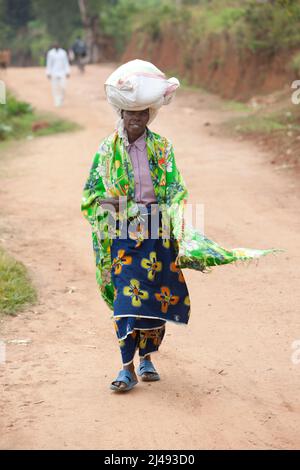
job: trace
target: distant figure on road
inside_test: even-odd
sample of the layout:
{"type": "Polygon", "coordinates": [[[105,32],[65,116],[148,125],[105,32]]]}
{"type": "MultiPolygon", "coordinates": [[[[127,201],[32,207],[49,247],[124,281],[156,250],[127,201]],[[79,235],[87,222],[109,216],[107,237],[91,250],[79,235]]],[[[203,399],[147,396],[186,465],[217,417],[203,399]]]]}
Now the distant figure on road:
{"type": "Polygon", "coordinates": [[[86,61],[87,51],[87,47],[84,41],[78,36],[72,47],[72,50],[74,54],[75,59],[75,63],[76,63],[80,71],[80,72],[84,73],[85,59],[86,61]]]}
{"type": "Polygon", "coordinates": [[[52,85],[52,90],[55,106],[59,107],[63,104],[65,92],[66,77],[70,77],[70,67],[68,57],[66,51],[60,47],[57,42],[52,49],[48,51],[47,55],[46,72],[48,78],[51,79],[52,85]]]}

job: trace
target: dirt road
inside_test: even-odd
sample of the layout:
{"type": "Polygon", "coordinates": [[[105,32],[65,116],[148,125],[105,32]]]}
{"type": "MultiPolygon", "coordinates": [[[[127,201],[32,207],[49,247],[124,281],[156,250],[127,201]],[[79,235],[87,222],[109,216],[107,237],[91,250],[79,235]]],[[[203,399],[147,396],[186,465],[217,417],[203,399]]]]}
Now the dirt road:
{"type": "MultiPolygon", "coordinates": [[[[1,388],[0,449],[182,449],[297,448],[300,444],[300,365],[292,362],[292,342],[300,339],[299,308],[300,252],[299,187],[290,170],[277,170],[268,163],[268,158],[252,144],[223,137],[214,127],[227,116],[220,100],[201,92],[181,92],[172,105],[163,109],[150,128],[167,136],[174,142],[178,162],[189,188],[191,201],[205,204],[205,233],[225,246],[278,247],[285,248],[287,253],[261,260],[259,265],[218,267],[209,275],[186,271],[192,303],[191,321],[187,328],[170,324],[160,353],[154,359],[163,380],[153,384],[140,383],[131,393],[119,396],[109,390],[109,384],[119,370],[119,353],[108,309],[99,297],[96,286],[89,228],[79,210],[82,189],[99,141],[113,130],[115,116],[104,99],[103,82],[113,68],[109,66],[91,66],[83,78],[74,70],[68,85],[65,107],[56,112],[83,125],[79,132],[18,142],[3,150],[0,162],[1,244],[29,267],[39,292],[39,303],[18,316],[1,322],[1,338],[7,341],[7,362],[0,366],[1,388]],[[26,338],[27,344],[9,343],[26,338]]],[[[42,69],[8,69],[5,81],[19,95],[41,109],[53,110],[50,87],[42,69]]]]}

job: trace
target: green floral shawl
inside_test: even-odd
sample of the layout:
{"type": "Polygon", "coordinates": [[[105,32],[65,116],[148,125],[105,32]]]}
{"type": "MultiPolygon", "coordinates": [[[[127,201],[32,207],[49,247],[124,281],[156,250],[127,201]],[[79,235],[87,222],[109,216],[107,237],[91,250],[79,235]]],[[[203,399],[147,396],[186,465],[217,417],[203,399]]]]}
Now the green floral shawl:
{"type": "MultiPolygon", "coordinates": [[[[177,264],[182,268],[189,268],[204,271],[213,266],[230,263],[240,260],[246,260],[253,259],[278,250],[252,250],[244,248],[226,250],[191,227],[184,227],[183,220],[184,205],[187,199],[187,190],[182,177],[176,165],[172,144],[165,138],[147,129],[146,136],[146,141],[149,164],[155,195],[162,214],[163,224],[170,230],[170,234],[176,241],[178,253],[177,264]]],[[[126,217],[134,219],[139,216],[139,208],[134,199],[134,179],[133,168],[122,138],[116,132],[102,141],[95,156],[88,180],[85,185],[81,207],[84,215],[92,226],[92,235],[96,266],[96,277],[102,296],[110,308],[113,309],[114,289],[111,279],[111,263],[110,248],[112,240],[109,230],[109,212],[99,204],[99,200],[127,195],[127,205],[126,210],[117,214],[120,219],[126,217]]],[[[140,234],[141,242],[144,234],[140,234]]]]}
{"type": "MultiPolygon", "coordinates": [[[[92,227],[93,248],[96,260],[96,278],[103,297],[111,309],[114,295],[113,286],[110,278],[111,268],[111,261],[110,254],[111,238],[109,237],[108,212],[99,205],[98,200],[112,197],[127,196],[127,211],[119,215],[120,218],[124,217],[133,218],[139,216],[139,209],[137,204],[134,200],[134,176],[131,161],[121,137],[115,132],[102,142],[95,156],[88,180],[85,186],[82,201],[82,210],[92,227]],[[102,237],[100,239],[99,230],[101,225],[102,237]],[[105,230],[107,236],[102,236],[105,230]]],[[[182,232],[183,206],[187,196],[187,191],[183,180],[176,166],[172,144],[165,138],[147,129],[146,140],[150,171],[156,198],[166,225],[170,222],[170,230],[175,239],[180,239],[182,232]]]]}

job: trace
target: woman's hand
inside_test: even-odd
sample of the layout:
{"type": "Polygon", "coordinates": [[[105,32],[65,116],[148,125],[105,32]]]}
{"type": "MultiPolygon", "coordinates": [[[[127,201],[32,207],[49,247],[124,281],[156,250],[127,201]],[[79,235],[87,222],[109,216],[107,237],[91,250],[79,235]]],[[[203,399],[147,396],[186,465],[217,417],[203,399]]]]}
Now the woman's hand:
{"type": "Polygon", "coordinates": [[[119,198],[108,198],[102,199],[98,198],[98,200],[97,200],[99,205],[107,204],[108,206],[109,204],[112,205],[118,212],[119,208],[119,198]]]}

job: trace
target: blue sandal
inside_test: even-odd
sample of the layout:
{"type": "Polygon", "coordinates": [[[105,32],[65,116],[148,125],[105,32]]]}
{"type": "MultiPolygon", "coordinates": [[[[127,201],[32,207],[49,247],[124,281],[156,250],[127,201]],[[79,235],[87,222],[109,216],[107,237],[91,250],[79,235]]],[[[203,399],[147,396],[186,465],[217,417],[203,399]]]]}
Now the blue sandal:
{"type": "Polygon", "coordinates": [[[111,390],[117,391],[119,392],[123,392],[131,390],[138,382],[138,381],[134,379],[132,373],[128,370],[124,370],[124,369],[119,372],[119,373],[117,378],[112,382],[110,386],[111,390]],[[117,382],[122,382],[126,384],[126,387],[124,387],[120,388],[120,387],[114,384],[117,382]]]}
{"type": "Polygon", "coordinates": [[[156,381],[160,380],[160,377],[153,364],[150,360],[143,359],[138,367],[137,372],[138,375],[141,376],[142,381],[149,382],[156,381]],[[149,376],[147,376],[143,374],[152,374],[149,376]]]}

